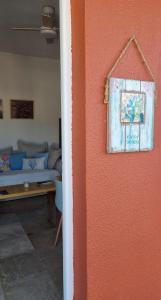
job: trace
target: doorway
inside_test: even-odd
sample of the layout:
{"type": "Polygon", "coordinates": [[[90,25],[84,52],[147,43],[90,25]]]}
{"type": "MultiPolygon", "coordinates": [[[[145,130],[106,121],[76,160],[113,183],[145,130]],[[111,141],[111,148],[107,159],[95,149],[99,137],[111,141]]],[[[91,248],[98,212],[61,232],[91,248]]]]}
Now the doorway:
{"type": "Polygon", "coordinates": [[[72,54],[71,49],[72,45],[71,36],[72,38],[71,29],[71,4],[70,0],[60,0],[60,38],[61,60],[61,86],[62,128],[62,142],[63,164],[63,264],[64,300],[73,300],[74,294],[74,279],[73,256],[73,191],[72,168],[72,54]]]}
{"type": "Polygon", "coordinates": [[[63,262],[64,270],[63,274],[64,288],[64,300],[73,300],[74,288],[73,253],[73,203],[72,180],[72,108],[72,84],[71,80],[72,70],[71,40],[71,9],[69,0],[59,0],[60,8],[60,36],[61,68],[61,104],[62,108],[61,112],[62,126],[62,148],[63,170],[63,175],[62,173],[63,181],[63,262]]]}

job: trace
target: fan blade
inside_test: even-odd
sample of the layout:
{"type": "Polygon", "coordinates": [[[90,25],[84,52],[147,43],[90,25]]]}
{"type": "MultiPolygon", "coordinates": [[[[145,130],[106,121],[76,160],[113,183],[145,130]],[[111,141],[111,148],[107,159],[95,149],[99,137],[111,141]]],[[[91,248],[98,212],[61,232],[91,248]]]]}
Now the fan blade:
{"type": "Polygon", "coordinates": [[[17,27],[12,27],[14,28],[10,28],[9,30],[16,31],[40,31],[40,28],[36,28],[24,27],[25,28],[17,27]]]}

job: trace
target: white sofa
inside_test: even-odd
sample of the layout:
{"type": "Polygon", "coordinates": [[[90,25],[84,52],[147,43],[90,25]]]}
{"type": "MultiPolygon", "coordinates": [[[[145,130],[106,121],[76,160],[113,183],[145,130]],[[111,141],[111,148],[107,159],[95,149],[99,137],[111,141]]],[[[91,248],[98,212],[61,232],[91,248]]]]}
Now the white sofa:
{"type": "Polygon", "coordinates": [[[54,181],[57,175],[58,176],[61,174],[55,169],[52,170],[46,169],[43,170],[27,170],[9,171],[2,173],[0,173],[0,186],[6,186],[11,185],[24,184],[24,182],[28,182],[31,183],[35,182],[54,181]]]}
{"type": "MultiPolygon", "coordinates": [[[[0,174],[0,185],[1,187],[10,185],[23,184],[26,182],[32,183],[35,182],[54,181],[56,177],[56,176],[60,176],[62,173],[62,162],[61,158],[59,158],[56,163],[54,169],[34,170],[11,170],[1,173],[0,174]]],[[[58,148],[59,148],[57,144],[53,143],[51,146],[53,149],[58,150],[58,148]]],[[[38,150],[38,145],[36,144],[32,144],[33,145],[35,146],[35,151],[33,148],[33,152],[38,150]]],[[[41,147],[42,152],[48,150],[45,148],[41,147]]],[[[45,145],[46,148],[46,143],[45,143],[40,146],[45,145]]],[[[17,149],[19,150],[24,151],[24,149],[17,149]]],[[[31,151],[31,142],[30,144],[30,151],[31,151]]]]}

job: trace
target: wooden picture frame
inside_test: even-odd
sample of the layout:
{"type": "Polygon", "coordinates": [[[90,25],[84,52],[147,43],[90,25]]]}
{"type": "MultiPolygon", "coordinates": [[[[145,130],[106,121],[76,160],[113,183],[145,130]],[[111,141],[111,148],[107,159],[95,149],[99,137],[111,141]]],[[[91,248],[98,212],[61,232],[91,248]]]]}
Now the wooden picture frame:
{"type": "Polygon", "coordinates": [[[12,119],[34,119],[34,101],[32,100],[10,100],[11,118],[12,119]]]}

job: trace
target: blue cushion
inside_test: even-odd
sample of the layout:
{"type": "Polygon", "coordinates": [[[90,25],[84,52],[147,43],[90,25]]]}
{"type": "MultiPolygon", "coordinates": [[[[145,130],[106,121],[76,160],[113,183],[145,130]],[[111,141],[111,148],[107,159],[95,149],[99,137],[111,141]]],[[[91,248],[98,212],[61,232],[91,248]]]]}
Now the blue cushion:
{"type": "Polygon", "coordinates": [[[22,170],[23,164],[23,159],[26,158],[26,153],[24,152],[20,153],[17,153],[11,154],[9,159],[10,165],[10,169],[13,170],[22,170]]]}
{"type": "Polygon", "coordinates": [[[31,157],[36,158],[44,158],[45,156],[44,167],[46,170],[48,167],[48,156],[49,156],[48,152],[44,152],[46,153],[36,153],[31,157]]]}

